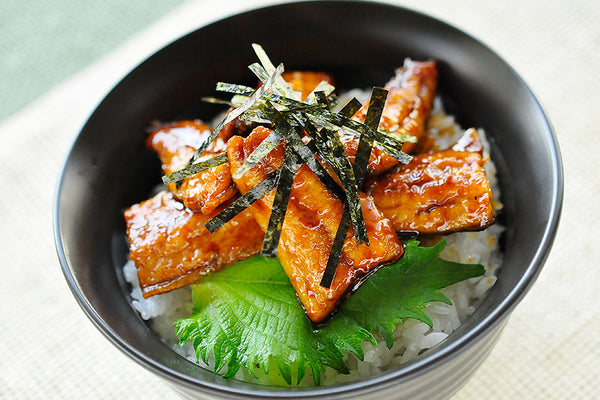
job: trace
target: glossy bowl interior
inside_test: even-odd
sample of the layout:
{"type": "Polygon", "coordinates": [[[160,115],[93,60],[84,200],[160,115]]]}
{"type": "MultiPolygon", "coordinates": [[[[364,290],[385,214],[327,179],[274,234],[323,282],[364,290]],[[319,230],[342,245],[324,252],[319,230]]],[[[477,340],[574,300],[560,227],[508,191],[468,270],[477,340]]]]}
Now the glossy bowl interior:
{"type": "Polygon", "coordinates": [[[395,6],[364,2],[324,1],[277,5],[237,15],[203,27],[166,46],[132,71],[104,98],[80,132],[65,163],[55,202],[55,239],[61,266],[75,298],[94,324],[121,350],[186,394],[200,397],[205,394],[228,398],[239,396],[260,398],[385,396],[389,398],[444,398],[456,391],[490,351],[507,317],[537,277],[551,247],[559,219],[562,200],[562,169],[558,145],[548,120],[531,91],[513,69],[487,47],[466,34],[433,18],[395,6]],[[156,155],[145,148],[146,129],[153,120],[167,121],[184,118],[209,119],[222,108],[201,102],[201,96],[213,95],[216,81],[255,84],[246,66],[256,60],[249,44],[254,42],[262,44],[274,62],[284,62],[287,69],[313,69],[329,71],[335,76],[338,88],[368,87],[384,84],[406,57],[438,60],[440,76],[439,92],[447,108],[463,126],[484,127],[493,145],[492,155],[498,166],[504,206],[500,221],[507,226],[503,241],[505,257],[497,283],[474,314],[441,345],[401,367],[372,378],[338,386],[303,389],[272,388],[223,379],[181,358],[158,339],[129,305],[128,286],[119,270],[128,258],[122,210],[148,197],[153,186],[160,182],[160,164],[156,155]]]}

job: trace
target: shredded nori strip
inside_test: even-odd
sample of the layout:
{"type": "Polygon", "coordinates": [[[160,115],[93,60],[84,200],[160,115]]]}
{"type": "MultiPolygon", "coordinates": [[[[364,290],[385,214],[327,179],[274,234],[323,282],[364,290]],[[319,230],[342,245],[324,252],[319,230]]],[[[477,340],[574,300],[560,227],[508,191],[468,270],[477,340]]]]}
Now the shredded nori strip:
{"type": "Polygon", "coordinates": [[[274,130],[247,158],[233,178],[239,178],[285,139],[284,165],[205,224],[209,231],[214,232],[271,190],[276,188],[274,200],[267,230],[263,244],[263,256],[276,257],[278,243],[292,189],[295,173],[305,162],[333,194],[344,202],[344,210],[320,285],[329,288],[333,280],[348,230],[353,226],[357,243],[369,243],[360,201],[360,190],[366,176],[371,150],[374,146],[404,163],[410,162],[411,157],[401,151],[404,142],[415,140],[408,134],[379,131],[378,127],[387,94],[384,89],[373,88],[364,124],[351,118],[362,105],[354,98],[338,113],[330,111],[337,99],[333,93],[334,87],[323,80],[305,100],[301,101],[301,94],[293,90],[281,76],[283,69],[282,63],[276,69],[260,45],[252,44],[261,64],[253,64],[248,67],[263,83],[257,90],[246,86],[219,82],[216,90],[233,94],[232,101],[208,100],[237,107],[230,111],[198,149],[185,168],[163,178],[164,183],[181,182],[183,178],[228,161],[225,154],[200,162],[196,162],[207,147],[219,134],[224,125],[239,117],[244,120],[273,125],[274,130]],[[339,135],[350,135],[360,137],[354,163],[350,163],[339,135]],[[314,155],[319,155],[341,182],[340,186],[314,155]],[[305,131],[311,140],[302,140],[305,131]]]}
{"type": "MultiPolygon", "coordinates": [[[[286,138],[288,145],[293,146],[293,149],[302,160],[307,163],[311,169],[329,190],[342,200],[344,200],[345,196],[343,188],[339,186],[314,156],[315,152],[308,143],[304,143],[297,132],[291,130],[286,138]]],[[[239,179],[248,171],[255,166],[258,162],[278,145],[282,139],[279,133],[274,129],[253,151],[244,161],[242,165],[233,175],[233,179],[239,179]]]]}
{"type": "MultiPolygon", "coordinates": [[[[291,99],[270,93],[265,93],[264,98],[288,108],[281,111],[285,114],[291,112],[296,112],[300,111],[306,114],[315,125],[326,127],[334,131],[345,128],[344,132],[351,135],[358,136],[364,124],[349,118],[354,114],[346,116],[340,113],[332,113],[328,108],[304,103],[291,99]]],[[[412,157],[400,150],[405,142],[414,142],[415,138],[410,135],[402,133],[393,133],[377,130],[374,145],[381,150],[389,154],[404,164],[409,163],[412,157]]],[[[220,83],[219,90],[227,92],[246,96],[252,94],[254,89],[241,85],[237,85],[220,83]]],[[[315,97],[320,92],[315,92],[315,97]]]]}
{"type": "MultiPolygon", "coordinates": [[[[314,154],[315,150],[311,145],[304,143],[299,133],[295,129],[289,129],[285,131],[286,137],[286,146],[292,146],[294,151],[309,167],[317,176],[324,185],[337,197],[343,201],[346,197],[343,189],[329,174],[316,158],[314,154]]],[[[245,160],[241,167],[233,174],[233,179],[238,179],[249,170],[278,145],[282,138],[277,130],[273,130],[253,151],[245,160]]],[[[281,119],[280,124],[285,123],[292,128],[290,122],[293,120],[287,121],[279,112],[274,113],[277,109],[267,100],[264,105],[264,113],[272,122],[275,117],[281,119]]],[[[295,125],[300,129],[304,127],[295,125]]]]}
{"type": "Polygon", "coordinates": [[[275,81],[278,76],[279,78],[283,70],[283,64],[280,64],[277,68],[265,83],[253,93],[245,103],[239,107],[234,109],[226,115],[226,116],[217,126],[209,136],[199,147],[189,162],[186,168],[191,166],[201,155],[212,141],[218,136],[224,126],[242,114],[248,109],[254,105],[272,85],[275,81]]]}
{"type": "MultiPolygon", "coordinates": [[[[291,146],[293,151],[302,159],[317,176],[324,185],[337,197],[343,201],[345,198],[345,194],[343,189],[329,174],[316,158],[314,153],[306,143],[304,143],[299,133],[290,126],[289,129],[283,131],[286,139],[286,147],[291,146]]],[[[272,118],[283,118],[280,123],[287,122],[281,115],[280,113],[276,113],[280,116],[273,115],[271,120],[275,123],[272,118]]],[[[277,112],[274,108],[271,112],[277,112]]]]}
{"type": "MultiPolygon", "coordinates": [[[[346,134],[358,136],[363,128],[364,124],[344,116],[339,113],[333,113],[323,108],[316,109],[311,107],[306,113],[310,120],[316,125],[335,131],[342,131],[346,134]]],[[[381,150],[397,158],[402,163],[410,162],[411,157],[400,151],[405,141],[411,142],[416,141],[414,137],[410,135],[401,133],[393,133],[377,130],[373,132],[374,138],[374,145],[381,150]]]]}
{"type": "Polygon", "coordinates": [[[353,165],[354,172],[356,180],[358,186],[361,187],[366,176],[368,164],[370,157],[372,147],[376,138],[376,133],[388,93],[384,88],[373,88],[368,108],[356,153],[353,165]]]}
{"type": "Polygon", "coordinates": [[[328,110],[330,109],[330,104],[329,100],[324,92],[320,91],[316,92],[314,92],[315,97],[319,106],[328,110]]]}
{"type": "Polygon", "coordinates": [[[321,81],[317,86],[306,98],[304,102],[308,104],[312,104],[316,102],[316,93],[322,92],[326,96],[330,97],[330,105],[334,106],[337,105],[337,98],[333,94],[335,87],[325,81],[321,81]]]}
{"type": "Polygon", "coordinates": [[[263,196],[276,187],[279,181],[279,176],[281,172],[281,167],[270,175],[260,183],[243,195],[237,199],[218,214],[205,223],[205,226],[210,233],[212,233],[216,231],[263,196]]]}
{"type": "Polygon", "coordinates": [[[238,179],[242,177],[245,173],[254,167],[257,163],[277,146],[280,142],[282,138],[277,131],[273,130],[252,152],[244,161],[244,162],[240,167],[232,176],[234,179],[238,179]]]}
{"type": "MultiPolygon", "coordinates": [[[[303,111],[308,112],[312,110],[320,109],[321,107],[316,104],[311,104],[289,97],[270,92],[267,92],[262,95],[262,100],[268,100],[276,104],[278,104],[284,107],[289,111],[303,111]]],[[[241,85],[233,84],[218,82],[216,90],[247,97],[254,93],[254,89],[241,85]]],[[[285,109],[280,111],[285,112],[285,109]]]]}
{"type": "MultiPolygon", "coordinates": [[[[290,97],[300,100],[301,98],[301,94],[293,90],[289,85],[281,76],[280,74],[275,80],[273,87],[273,91],[284,95],[290,97]]],[[[252,47],[256,54],[264,69],[268,75],[272,75],[275,71],[275,67],[268,56],[264,50],[259,44],[253,43],[252,47]]],[[[259,77],[264,83],[265,81],[259,77]]]]}
{"type": "MultiPolygon", "coordinates": [[[[271,211],[268,224],[263,241],[262,255],[268,257],[277,257],[277,252],[278,244],[293,185],[295,174],[297,170],[302,164],[294,150],[293,146],[286,144],[284,158],[271,211]]],[[[273,108],[273,124],[277,130],[288,136],[293,129],[281,115],[273,108]]]]}
{"type": "Polygon", "coordinates": [[[225,92],[233,94],[240,95],[247,97],[250,97],[255,91],[255,89],[244,85],[221,82],[217,82],[215,90],[218,91],[225,92]]]}
{"type": "MultiPolygon", "coordinates": [[[[319,149],[319,153],[333,170],[342,183],[345,191],[345,200],[350,206],[350,215],[354,229],[355,237],[358,243],[369,243],[359,198],[359,188],[356,184],[352,165],[349,161],[339,137],[337,134],[326,129],[316,129],[310,122],[306,121],[306,132],[314,139],[310,142],[314,142],[319,149]]],[[[344,115],[351,116],[362,106],[358,100],[353,99],[344,106],[340,112],[344,115]]]]}
{"type": "MultiPolygon", "coordinates": [[[[364,128],[361,134],[353,166],[354,174],[358,188],[361,187],[366,176],[368,164],[374,140],[374,132],[376,132],[380,121],[388,91],[381,88],[373,88],[365,120],[364,128]]],[[[328,261],[319,286],[329,288],[334,278],[341,254],[342,249],[350,226],[349,219],[350,219],[349,204],[345,202],[341,220],[336,233],[328,261]]]]}
{"type": "MultiPolygon", "coordinates": [[[[267,228],[265,232],[261,254],[266,257],[276,257],[280,237],[288,204],[291,194],[295,172],[300,165],[298,164],[291,164],[289,161],[293,156],[283,158],[287,163],[283,165],[279,178],[270,216],[267,228]]],[[[293,154],[291,149],[286,149],[286,156],[293,154]]]]}
{"type": "Polygon", "coordinates": [[[185,168],[164,176],[162,178],[163,183],[166,185],[172,183],[181,181],[186,178],[208,169],[221,165],[228,162],[227,153],[222,153],[213,157],[193,164],[185,168]]]}
{"type": "Polygon", "coordinates": [[[335,275],[345,240],[351,224],[350,215],[347,202],[344,206],[342,215],[332,246],[326,267],[323,273],[320,285],[321,286],[329,289],[335,276],[335,275]]]}
{"type": "Polygon", "coordinates": [[[404,153],[401,149],[403,145],[390,145],[382,143],[378,141],[374,141],[374,146],[391,156],[398,160],[400,163],[405,164],[409,163],[413,158],[410,154],[404,153]]]}
{"type": "MultiPolygon", "coordinates": [[[[281,77],[281,82],[276,82],[272,85],[271,90],[275,94],[277,94],[286,98],[293,99],[299,101],[301,100],[301,93],[294,91],[281,77]]],[[[249,69],[258,77],[261,82],[265,83],[269,79],[269,74],[266,69],[259,64],[255,63],[248,66],[249,69]]]]}

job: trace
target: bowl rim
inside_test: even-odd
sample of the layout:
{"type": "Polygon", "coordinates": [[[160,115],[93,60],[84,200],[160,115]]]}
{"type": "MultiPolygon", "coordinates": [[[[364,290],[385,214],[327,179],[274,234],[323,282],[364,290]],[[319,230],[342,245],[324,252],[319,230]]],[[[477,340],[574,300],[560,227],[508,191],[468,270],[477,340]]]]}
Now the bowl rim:
{"type": "Polygon", "coordinates": [[[216,394],[235,396],[242,395],[248,398],[290,398],[299,397],[308,398],[319,395],[338,395],[367,390],[375,386],[382,388],[408,380],[429,370],[441,363],[456,356],[466,346],[481,339],[485,334],[501,323],[518,304],[529,290],[537,278],[549,254],[556,235],[562,210],[564,191],[564,175],[562,159],[555,131],[546,112],[531,89],[517,71],[500,55],[487,45],[472,35],[437,17],[399,5],[383,1],[339,0],[302,0],[298,1],[285,1],[243,10],[196,27],[184,34],[166,43],[146,57],[119,79],[96,104],[75,136],[60,169],[60,176],[55,188],[53,212],[53,233],[56,250],[63,274],[73,295],[86,315],[111,343],[142,366],[170,381],[195,389],[202,388],[216,394]],[[215,382],[203,381],[175,370],[155,361],[133,346],[122,339],[95,310],[75,278],[73,269],[67,258],[67,253],[59,222],[60,195],[63,187],[66,167],[71,157],[77,141],[91,118],[108,95],[141,66],[153,58],[157,53],[202,29],[248,13],[266,9],[315,3],[330,4],[362,4],[367,7],[374,6],[388,7],[396,12],[411,14],[454,31],[493,54],[507,68],[522,87],[526,90],[545,123],[545,132],[552,154],[552,179],[550,212],[539,244],[527,268],[507,297],[486,315],[484,319],[450,344],[402,368],[392,370],[384,374],[336,385],[302,388],[292,391],[277,390],[273,391],[265,390],[272,387],[248,383],[252,389],[222,385],[215,382]]]}

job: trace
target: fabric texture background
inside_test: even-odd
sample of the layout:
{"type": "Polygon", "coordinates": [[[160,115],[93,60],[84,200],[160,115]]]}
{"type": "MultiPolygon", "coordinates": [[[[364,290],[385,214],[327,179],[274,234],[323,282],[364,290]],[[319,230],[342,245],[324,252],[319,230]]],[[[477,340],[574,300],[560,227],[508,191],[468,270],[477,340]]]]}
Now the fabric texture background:
{"type": "MultiPolygon", "coordinates": [[[[596,1],[523,0],[491,1],[399,0],[395,3],[435,16],[475,36],[503,56],[532,88],[554,125],[562,151],[565,176],[565,200],[560,228],[551,255],[533,288],[515,310],[496,348],[454,400],[493,399],[600,399],[600,284],[599,251],[600,212],[595,202],[600,196],[600,133],[600,87],[597,73],[600,67],[600,3],[596,1]]],[[[100,334],[77,305],[62,275],[52,239],[52,204],[60,170],[74,137],[95,106],[117,81],[145,57],[177,37],[211,21],[267,2],[256,2],[199,0],[186,2],[100,60],[77,73],[0,124],[0,133],[4,144],[0,149],[0,167],[4,195],[0,197],[0,242],[4,261],[0,295],[0,399],[101,399],[117,398],[169,399],[178,397],[164,382],[122,354],[100,334]]]]}
{"type": "Polygon", "coordinates": [[[183,0],[130,0],[126,1],[112,0],[91,3],[74,0],[40,0],[35,2],[16,0],[3,0],[0,4],[0,52],[1,57],[0,72],[11,79],[0,79],[0,121],[24,107],[42,93],[68,78],[88,64],[109,53],[122,42],[185,1],[183,0]]]}

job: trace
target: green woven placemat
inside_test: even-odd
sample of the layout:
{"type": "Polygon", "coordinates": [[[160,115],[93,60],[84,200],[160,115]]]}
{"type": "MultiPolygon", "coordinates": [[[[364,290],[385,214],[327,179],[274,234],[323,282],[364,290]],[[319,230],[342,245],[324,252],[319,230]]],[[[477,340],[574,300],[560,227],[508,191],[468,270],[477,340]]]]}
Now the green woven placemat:
{"type": "Polygon", "coordinates": [[[186,0],[104,0],[100,1],[58,0],[27,1],[15,0],[1,0],[0,8],[0,121],[14,113],[54,86],[116,47],[120,43],[151,24],[186,0]]]}

